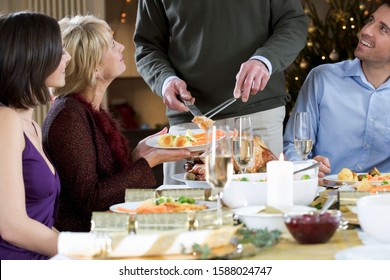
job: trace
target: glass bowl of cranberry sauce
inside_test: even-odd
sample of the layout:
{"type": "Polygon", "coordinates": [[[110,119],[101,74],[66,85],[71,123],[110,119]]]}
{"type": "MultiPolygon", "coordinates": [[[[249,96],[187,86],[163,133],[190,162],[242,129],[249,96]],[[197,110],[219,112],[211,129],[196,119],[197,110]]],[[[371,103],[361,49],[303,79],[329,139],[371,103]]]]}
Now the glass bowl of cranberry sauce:
{"type": "Polygon", "coordinates": [[[318,212],[314,212],[302,214],[286,213],[284,215],[284,221],[287,228],[291,234],[295,239],[298,243],[305,244],[310,244],[325,243],[329,241],[339,227],[341,218],[341,212],[338,210],[329,210],[322,214],[318,212]]]}

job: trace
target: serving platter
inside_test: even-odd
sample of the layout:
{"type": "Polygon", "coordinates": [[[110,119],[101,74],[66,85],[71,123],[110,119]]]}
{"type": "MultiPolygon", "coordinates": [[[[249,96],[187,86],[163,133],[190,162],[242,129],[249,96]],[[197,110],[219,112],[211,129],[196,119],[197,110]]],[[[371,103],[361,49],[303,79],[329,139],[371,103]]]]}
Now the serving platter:
{"type": "Polygon", "coordinates": [[[209,184],[205,181],[193,180],[189,180],[185,179],[185,173],[181,173],[172,175],[172,176],[173,179],[184,183],[190,187],[195,188],[210,188],[209,184]]]}
{"type": "MultiPolygon", "coordinates": [[[[121,203],[110,206],[110,210],[117,213],[135,213],[137,208],[145,201],[139,201],[137,202],[129,202],[121,203]]],[[[200,200],[195,202],[195,204],[199,205],[203,204],[207,206],[207,209],[201,210],[199,211],[205,211],[216,210],[217,208],[217,204],[216,202],[208,201],[200,201],[200,200]]],[[[160,213],[161,214],[168,214],[166,213],[160,213]]],[[[160,214],[158,213],[156,213],[156,214],[160,214]]]]}

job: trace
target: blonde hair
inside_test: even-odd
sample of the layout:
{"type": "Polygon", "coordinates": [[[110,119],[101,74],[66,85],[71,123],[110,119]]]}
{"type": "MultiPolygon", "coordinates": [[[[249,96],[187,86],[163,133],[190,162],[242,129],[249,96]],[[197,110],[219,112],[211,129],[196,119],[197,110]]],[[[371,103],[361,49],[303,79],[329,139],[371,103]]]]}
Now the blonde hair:
{"type": "Polygon", "coordinates": [[[64,87],[55,89],[53,93],[56,96],[64,96],[69,94],[82,92],[89,87],[94,87],[96,81],[95,76],[95,72],[100,63],[104,53],[108,50],[112,40],[111,33],[111,29],[106,22],[92,15],[81,16],[79,15],[71,18],[67,17],[59,21],[64,47],[72,58],[66,68],[66,83],[64,87]]]}

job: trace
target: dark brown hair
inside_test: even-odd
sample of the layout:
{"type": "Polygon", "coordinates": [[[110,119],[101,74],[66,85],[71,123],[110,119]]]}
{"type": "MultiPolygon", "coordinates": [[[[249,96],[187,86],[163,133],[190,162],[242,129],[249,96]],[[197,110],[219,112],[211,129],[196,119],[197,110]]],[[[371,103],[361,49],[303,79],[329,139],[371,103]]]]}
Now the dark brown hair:
{"type": "Polygon", "coordinates": [[[7,106],[23,109],[34,107],[39,104],[44,104],[50,101],[50,93],[45,84],[47,77],[56,70],[61,60],[62,52],[62,42],[60,29],[57,21],[53,18],[44,14],[27,12],[12,13],[0,15],[0,102],[7,106]]]}

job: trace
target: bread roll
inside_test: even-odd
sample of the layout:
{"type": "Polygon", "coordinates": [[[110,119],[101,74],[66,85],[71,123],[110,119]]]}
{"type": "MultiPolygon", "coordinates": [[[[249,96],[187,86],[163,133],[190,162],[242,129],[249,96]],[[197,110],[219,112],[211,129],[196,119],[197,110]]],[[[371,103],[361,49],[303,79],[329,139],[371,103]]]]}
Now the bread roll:
{"type": "Polygon", "coordinates": [[[338,174],[338,180],[347,181],[356,181],[358,180],[357,175],[356,173],[351,171],[351,170],[347,168],[343,168],[338,174]]]}
{"type": "Polygon", "coordinates": [[[174,139],[173,141],[173,136],[169,134],[164,134],[159,136],[157,142],[158,140],[158,144],[162,147],[172,147],[173,145],[174,139]]]}

